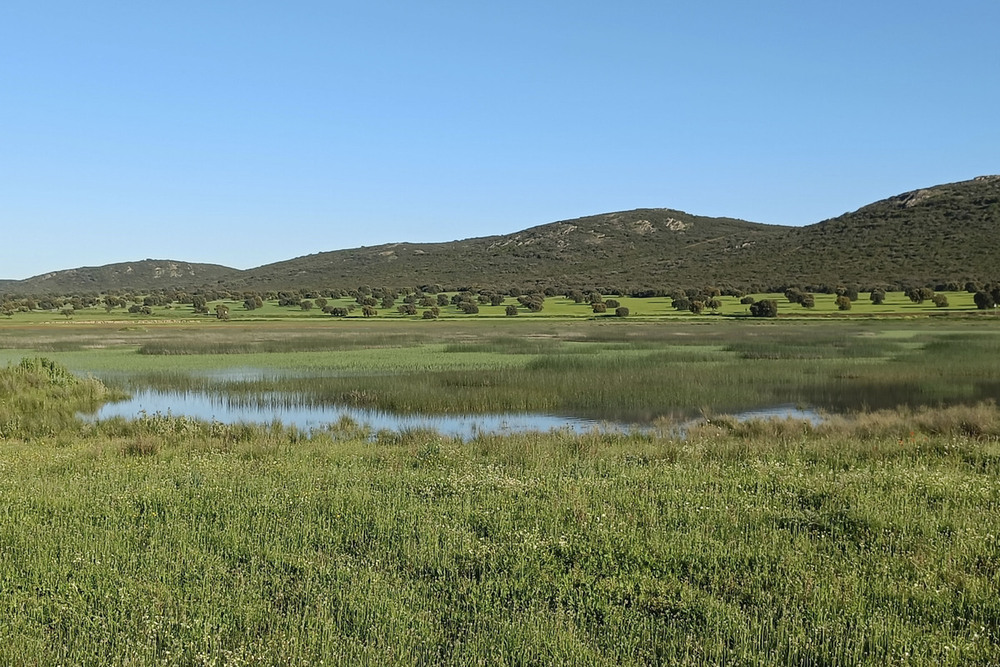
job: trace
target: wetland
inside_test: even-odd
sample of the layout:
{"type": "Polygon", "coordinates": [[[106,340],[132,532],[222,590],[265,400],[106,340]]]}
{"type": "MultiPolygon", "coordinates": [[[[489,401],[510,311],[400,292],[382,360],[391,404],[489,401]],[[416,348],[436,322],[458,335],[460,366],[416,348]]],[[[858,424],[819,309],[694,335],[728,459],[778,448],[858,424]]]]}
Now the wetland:
{"type": "Polygon", "coordinates": [[[276,323],[128,327],[74,324],[0,327],[0,660],[4,664],[712,664],[991,665],[1000,651],[1000,449],[1000,330],[987,320],[651,323],[559,322],[311,325],[276,323]],[[455,433],[423,422],[383,425],[375,414],[417,419],[519,414],[648,426],[644,428],[535,428],[455,433]],[[302,425],[273,419],[275,406],[357,410],[302,425]],[[211,416],[173,414],[175,404],[153,404],[157,395],[212,397],[211,416]],[[222,420],[224,406],[262,410],[258,418],[222,420]],[[793,411],[774,420],[756,412],[777,406],[793,411]],[[80,419],[117,405],[123,414],[80,419]]]}

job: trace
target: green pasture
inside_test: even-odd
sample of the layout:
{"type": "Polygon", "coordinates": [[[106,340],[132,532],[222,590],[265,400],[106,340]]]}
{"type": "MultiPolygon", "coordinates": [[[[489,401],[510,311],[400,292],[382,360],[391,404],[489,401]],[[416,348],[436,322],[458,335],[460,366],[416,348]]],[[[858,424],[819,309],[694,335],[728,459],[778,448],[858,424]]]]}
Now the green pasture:
{"type": "MultiPolygon", "coordinates": [[[[305,310],[298,306],[278,306],[276,301],[265,301],[262,308],[247,311],[240,300],[225,300],[208,302],[209,314],[196,314],[190,305],[151,306],[152,314],[130,313],[120,307],[107,312],[102,305],[65,313],[60,310],[19,312],[0,318],[0,332],[5,323],[24,325],[61,322],[108,323],[183,323],[217,321],[216,306],[229,307],[228,317],[230,322],[261,322],[285,320],[296,322],[331,322],[347,320],[414,321],[430,325],[421,315],[429,308],[417,306],[417,315],[407,316],[399,313],[396,307],[404,302],[399,298],[390,309],[377,308],[377,316],[364,318],[361,307],[352,299],[328,299],[328,306],[351,309],[347,318],[334,318],[317,308],[305,310]]],[[[966,292],[944,292],[949,305],[941,309],[932,302],[913,303],[901,292],[888,292],[884,304],[876,305],[871,302],[869,293],[861,293],[848,312],[839,310],[833,294],[815,294],[815,306],[808,309],[790,302],[781,294],[752,294],[755,299],[773,299],[778,301],[780,318],[826,316],[869,317],[919,316],[970,313],[978,313],[971,294],[966,292]]],[[[541,312],[530,312],[510,296],[500,305],[479,304],[479,313],[466,315],[455,305],[440,306],[438,319],[451,320],[488,319],[617,319],[613,307],[603,314],[594,314],[589,303],[577,303],[563,296],[546,297],[541,312]],[[518,306],[518,316],[509,318],[505,312],[508,305],[518,306]]],[[[625,296],[605,295],[605,300],[615,300],[629,310],[629,319],[699,320],[723,316],[749,316],[749,306],[740,303],[739,297],[718,296],[720,307],[714,311],[707,309],[699,315],[673,309],[669,297],[634,298],[625,296]]]]}

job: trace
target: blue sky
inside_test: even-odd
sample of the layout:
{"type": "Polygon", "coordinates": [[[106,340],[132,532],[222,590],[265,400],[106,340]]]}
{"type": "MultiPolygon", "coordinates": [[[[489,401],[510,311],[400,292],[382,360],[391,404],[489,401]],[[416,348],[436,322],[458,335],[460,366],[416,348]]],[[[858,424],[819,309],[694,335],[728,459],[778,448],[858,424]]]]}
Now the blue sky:
{"type": "Polygon", "coordinates": [[[779,224],[811,224],[906,190],[1000,172],[1000,4],[994,0],[789,2],[599,2],[548,0],[384,2],[124,1],[65,2],[5,0],[0,9],[0,278],[24,278],[47,271],[153,257],[250,267],[315,252],[398,241],[440,241],[510,232],[556,220],[637,207],[658,207],[779,224]]]}

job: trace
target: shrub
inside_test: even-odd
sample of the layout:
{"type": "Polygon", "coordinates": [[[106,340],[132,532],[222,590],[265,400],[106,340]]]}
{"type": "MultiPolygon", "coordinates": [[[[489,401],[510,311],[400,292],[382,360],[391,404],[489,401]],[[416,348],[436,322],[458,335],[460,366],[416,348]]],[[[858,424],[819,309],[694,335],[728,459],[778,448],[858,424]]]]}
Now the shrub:
{"type": "Polygon", "coordinates": [[[506,306],[506,316],[518,316],[518,307],[512,304],[506,306]]]}
{"type": "Polygon", "coordinates": [[[605,313],[607,309],[606,304],[598,302],[592,304],[592,312],[596,314],[605,313]]]}
{"type": "Polygon", "coordinates": [[[852,301],[856,301],[859,295],[857,287],[838,287],[835,293],[839,296],[845,296],[852,301]]]}
{"type": "Polygon", "coordinates": [[[974,297],[974,301],[978,309],[985,310],[995,307],[995,303],[993,298],[990,293],[982,290],[975,293],[974,297]]]}
{"type": "Polygon", "coordinates": [[[791,303],[800,303],[803,294],[802,291],[797,288],[788,288],[784,293],[787,300],[791,303]]]}
{"type": "Polygon", "coordinates": [[[926,300],[933,299],[934,291],[926,287],[922,287],[920,288],[912,288],[906,291],[905,294],[913,303],[922,303],[926,300]]]}
{"type": "Polygon", "coordinates": [[[620,306],[615,309],[615,315],[618,317],[627,317],[629,314],[629,308],[622,306],[620,306]]]}
{"type": "Polygon", "coordinates": [[[778,306],[777,301],[770,299],[765,299],[756,302],[750,306],[751,315],[755,317],[777,317],[778,311],[778,306]]]}
{"type": "Polygon", "coordinates": [[[835,302],[839,310],[844,311],[850,310],[852,303],[850,298],[846,295],[841,295],[837,297],[835,302]]]}

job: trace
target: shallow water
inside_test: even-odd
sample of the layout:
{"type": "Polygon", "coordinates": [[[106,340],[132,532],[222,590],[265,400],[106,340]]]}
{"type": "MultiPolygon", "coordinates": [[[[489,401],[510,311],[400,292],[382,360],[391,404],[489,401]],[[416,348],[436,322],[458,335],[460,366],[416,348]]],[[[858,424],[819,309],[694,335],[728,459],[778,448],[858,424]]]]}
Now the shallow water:
{"type": "Polygon", "coordinates": [[[805,408],[795,405],[787,404],[746,411],[731,415],[739,421],[743,421],[776,419],[781,420],[790,419],[810,422],[814,425],[818,425],[824,421],[823,415],[817,411],[809,408],[805,408]]]}
{"type": "Polygon", "coordinates": [[[395,431],[414,429],[431,429],[443,435],[468,439],[480,433],[513,433],[567,429],[580,433],[592,431],[621,432],[650,427],[545,414],[525,413],[441,415],[402,414],[338,405],[313,405],[286,395],[266,395],[252,400],[238,399],[196,391],[178,392],[147,390],[135,391],[130,399],[119,402],[106,404],[90,418],[103,419],[114,417],[134,418],[146,414],[167,414],[223,423],[270,423],[276,420],[305,430],[321,429],[346,417],[377,431],[385,429],[395,431]]]}
{"type": "MultiPolygon", "coordinates": [[[[129,419],[144,415],[161,414],[227,423],[270,423],[276,421],[305,430],[322,429],[346,417],[373,430],[402,431],[416,429],[429,429],[446,436],[469,439],[479,434],[504,434],[569,430],[575,433],[649,431],[655,428],[650,424],[633,424],[538,413],[473,414],[449,415],[403,414],[348,406],[315,404],[293,395],[277,393],[249,398],[239,398],[200,391],[164,391],[145,389],[134,392],[129,399],[105,405],[89,418],[97,420],[118,417],[129,419]]],[[[792,405],[778,405],[730,415],[740,421],[756,419],[796,419],[818,424],[823,421],[822,415],[813,410],[792,405]]],[[[702,420],[695,420],[673,428],[675,434],[682,435],[687,427],[702,420]]]]}

